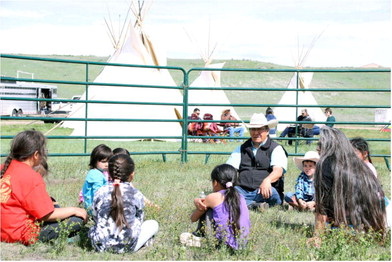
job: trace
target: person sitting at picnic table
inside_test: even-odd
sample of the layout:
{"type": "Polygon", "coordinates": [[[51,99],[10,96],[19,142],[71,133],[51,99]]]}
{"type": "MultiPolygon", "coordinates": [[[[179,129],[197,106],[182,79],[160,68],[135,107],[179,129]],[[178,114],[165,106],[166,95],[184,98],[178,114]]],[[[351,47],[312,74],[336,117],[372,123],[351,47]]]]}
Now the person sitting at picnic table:
{"type": "MultiPolygon", "coordinates": [[[[245,129],[240,123],[234,122],[225,122],[220,124],[223,126],[224,130],[224,131],[228,132],[229,136],[230,137],[234,137],[235,133],[238,133],[239,138],[244,136],[245,129]]],[[[236,121],[237,119],[233,116],[231,114],[230,109],[226,109],[222,112],[221,119],[222,120],[232,120],[236,121]]],[[[231,142],[235,140],[231,139],[230,139],[231,142]]]]}
{"type": "MultiPolygon", "coordinates": [[[[305,126],[303,125],[305,124],[299,124],[297,125],[291,125],[286,127],[283,131],[279,137],[285,137],[286,135],[289,137],[294,137],[296,132],[296,126],[297,128],[297,134],[298,134],[303,137],[313,137],[313,128],[309,128],[305,126]]],[[[301,111],[301,115],[297,116],[297,121],[312,121],[312,120],[307,111],[307,109],[302,109],[301,111]]],[[[292,145],[292,140],[289,140],[287,144],[292,145]]],[[[307,141],[307,145],[308,144],[312,141],[307,141]]]]}
{"type": "MultiPolygon", "coordinates": [[[[201,132],[203,128],[203,123],[201,122],[189,122],[188,127],[188,135],[197,136],[201,135],[201,132]]],[[[190,120],[201,120],[200,115],[200,110],[199,108],[195,108],[193,111],[193,113],[187,118],[190,120]]]]}

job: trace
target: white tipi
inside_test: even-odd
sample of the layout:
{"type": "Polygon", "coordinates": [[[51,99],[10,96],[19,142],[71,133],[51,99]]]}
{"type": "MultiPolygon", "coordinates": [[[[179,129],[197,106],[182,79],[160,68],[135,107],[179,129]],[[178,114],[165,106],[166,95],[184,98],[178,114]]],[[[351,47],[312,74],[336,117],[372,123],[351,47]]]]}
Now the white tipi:
{"type": "MultiPolygon", "coordinates": [[[[189,90],[188,97],[188,103],[215,104],[225,104],[230,105],[231,103],[224,91],[224,90],[217,89],[203,90],[204,89],[197,90],[189,90]]],[[[221,87],[221,71],[212,71],[204,70],[206,71],[201,71],[199,76],[194,80],[190,86],[195,88],[200,87],[210,87],[217,88],[221,87]]],[[[231,114],[238,120],[241,120],[239,116],[235,110],[233,106],[194,106],[200,109],[201,113],[201,117],[206,113],[212,114],[215,121],[216,120],[220,120],[221,115],[224,110],[229,109],[231,114]]],[[[213,54],[216,48],[217,42],[214,47],[211,51],[209,45],[208,45],[206,50],[202,50],[198,45],[200,51],[200,55],[203,60],[205,64],[204,68],[214,68],[218,69],[223,68],[225,63],[219,63],[211,64],[213,54]]],[[[196,43],[189,34],[188,36],[192,42],[196,43]]],[[[192,109],[187,111],[192,112],[192,109]]]]}
{"type": "MultiPolygon", "coordinates": [[[[326,121],[326,116],[322,111],[320,107],[304,107],[298,108],[298,114],[295,107],[275,107],[274,114],[279,121],[295,121],[300,113],[302,109],[306,108],[310,116],[313,121],[326,121]]],[[[301,91],[298,92],[298,105],[319,105],[309,89],[308,89],[313,76],[313,72],[304,72],[299,74],[299,84],[301,91]]],[[[296,91],[286,91],[283,95],[278,104],[281,105],[296,105],[296,91]]],[[[297,73],[295,73],[290,82],[287,88],[292,90],[296,90],[297,73]]],[[[288,124],[278,124],[278,130],[280,131],[284,129],[288,124]]]]}
{"type": "MultiPolygon", "coordinates": [[[[325,121],[326,117],[320,107],[308,107],[305,106],[298,108],[298,114],[295,107],[276,107],[274,110],[274,114],[279,121],[296,121],[298,115],[300,114],[301,110],[306,108],[313,122],[314,121],[325,121]]],[[[298,86],[301,91],[298,92],[298,105],[318,105],[318,104],[309,88],[311,82],[313,77],[313,72],[300,72],[298,79],[298,86]]],[[[278,104],[281,105],[295,105],[297,100],[297,95],[295,91],[286,91],[283,95],[278,104]]],[[[315,43],[321,35],[322,33],[313,39],[311,44],[304,55],[298,53],[298,58],[296,64],[296,68],[302,68],[307,58],[315,43]]],[[[297,87],[297,73],[294,74],[289,83],[287,89],[291,90],[295,90],[297,87]]],[[[277,128],[280,132],[288,125],[286,124],[279,124],[277,128]]]]}
{"type": "MultiPolygon", "coordinates": [[[[191,103],[214,104],[232,104],[228,98],[223,90],[214,89],[208,90],[202,90],[204,89],[197,90],[189,90],[188,102],[191,103]]],[[[200,87],[221,87],[220,79],[221,71],[202,71],[198,77],[194,80],[190,86],[195,88],[200,87]]],[[[219,120],[223,111],[226,109],[230,109],[230,113],[236,118],[240,121],[240,117],[232,106],[194,106],[200,109],[202,115],[206,113],[212,114],[215,120],[219,120]]],[[[223,68],[224,63],[218,63],[214,64],[206,65],[205,68],[223,68]]]]}
{"type": "MultiPolygon", "coordinates": [[[[113,63],[162,66],[166,65],[166,59],[158,55],[155,48],[145,33],[142,26],[143,17],[141,8],[133,12],[137,14],[135,28],[130,22],[126,35],[122,44],[116,43],[118,47],[108,62],[113,63]],[[136,30],[140,31],[139,35],[136,30]]],[[[165,103],[182,103],[183,99],[180,91],[176,89],[135,87],[122,87],[99,85],[90,85],[88,91],[88,100],[94,100],[140,102],[152,103],[156,102],[165,103]]],[[[92,121],[87,123],[87,135],[94,136],[181,136],[181,126],[176,122],[116,121],[92,121]]],[[[92,118],[131,119],[166,119],[173,120],[177,119],[173,109],[174,105],[108,104],[89,103],[87,113],[87,117],[92,118]]],[[[95,80],[96,83],[112,83],[138,85],[177,86],[166,69],[156,69],[113,66],[105,66],[103,70],[95,80]]],[[[85,135],[85,121],[66,121],[63,126],[74,128],[72,135],[85,135]]],[[[81,104],[70,113],[70,118],[85,118],[85,104],[81,104]]],[[[86,94],[82,94],[81,100],[86,99],[86,94]]],[[[182,107],[176,106],[177,110],[182,111],[182,107]]]]}

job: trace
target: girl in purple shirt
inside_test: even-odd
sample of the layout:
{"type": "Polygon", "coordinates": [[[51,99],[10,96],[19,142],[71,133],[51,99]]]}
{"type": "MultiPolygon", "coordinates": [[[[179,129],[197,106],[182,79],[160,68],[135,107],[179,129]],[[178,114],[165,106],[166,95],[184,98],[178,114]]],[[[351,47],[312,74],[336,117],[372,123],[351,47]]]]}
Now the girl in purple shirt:
{"type": "Polygon", "coordinates": [[[191,246],[201,246],[201,237],[207,232],[212,232],[217,241],[217,247],[224,243],[229,247],[235,249],[239,249],[245,247],[247,242],[247,238],[250,228],[249,212],[244,197],[236,191],[235,187],[237,179],[237,170],[230,165],[226,164],[215,166],[211,174],[213,192],[204,198],[196,198],[194,202],[196,209],[191,216],[191,222],[199,222],[198,230],[193,233],[185,233],[181,234],[180,239],[183,244],[191,246]]]}

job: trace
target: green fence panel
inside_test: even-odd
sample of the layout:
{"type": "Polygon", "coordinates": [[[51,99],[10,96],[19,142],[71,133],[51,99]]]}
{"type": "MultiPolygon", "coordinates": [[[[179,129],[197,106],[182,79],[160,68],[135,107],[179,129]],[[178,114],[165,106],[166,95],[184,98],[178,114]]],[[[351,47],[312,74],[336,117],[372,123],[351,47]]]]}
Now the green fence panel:
{"type": "MultiPolygon", "coordinates": [[[[1,97],[1,100],[8,101],[14,100],[25,101],[50,102],[55,101],[62,102],[85,103],[85,118],[35,116],[31,117],[11,116],[1,116],[0,120],[42,120],[61,121],[65,120],[74,121],[82,121],[86,123],[90,121],[109,121],[160,122],[178,122],[183,126],[181,136],[60,136],[47,136],[48,139],[83,140],[83,153],[50,153],[50,156],[63,157],[88,156],[87,148],[88,142],[94,139],[176,139],[181,141],[181,147],[175,151],[130,152],[134,155],[161,155],[164,162],[168,161],[166,155],[179,155],[183,163],[189,161],[188,156],[204,154],[206,164],[212,155],[230,155],[231,152],[199,151],[190,151],[188,143],[190,139],[202,138],[206,139],[210,137],[192,136],[188,135],[187,127],[189,123],[188,117],[188,107],[205,106],[221,106],[257,108],[264,107],[296,107],[296,119],[299,107],[317,107],[370,109],[377,108],[390,108],[390,105],[372,104],[362,105],[320,104],[316,105],[308,104],[299,104],[298,94],[301,90],[299,86],[299,73],[305,72],[324,73],[355,73],[359,74],[374,73],[384,73],[390,75],[390,69],[247,69],[225,68],[193,68],[187,71],[180,67],[165,67],[122,64],[62,59],[45,58],[0,54],[3,59],[16,59],[28,61],[51,62],[84,65],[85,69],[84,81],[68,81],[52,79],[30,79],[1,76],[1,81],[22,81],[34,83],[63,84],[84,86],[86,95],[89,91],[89,86],[113,86],[132,87],[178,89],[184,94],[182,103],[133,102],[97,100],[46,99],[40,98],[1,97]],[[296,89],[278,88],[250,87],[190,87],[189,80],[191,73],[198,73],[205,70],[209,71],[253,73],[261,74],[266,73],[296,73],[296,89]],[[130,83],[125,84],[90,82],[90,66],[107,66],[130,67],[175,70],[180,72],[183,76],[182,83],[178,86],[143,85],[130,83]],[[242,103],[219,104],[207,103],[189,103],[189,90],[257,91],[255,92],[285,91],[296,92],[296,104],[276,104],[266,103],[262,104],[242,103]],[[169,106],[182,106],[182,119],[178,120],[168,119],[139,119],[125,118],[121,119],[101,118],[89,118],[88,113],[88,106],[93,103],[106,104],[164,105],[169,106]]],[[[390,88],[312,88],[311,92],[343,92],[362,93],[377,92],[390,94],[390,88]]],[[[300,141],[318,141],[317,137],[308,138],[296,137],[278,139],[284,141],[291,140],[295,141],[295,152],[289,156],[302,156],[303,153],[298,152],[298,145],[300,141]]],[[[389,122],[339,121],[335,125],[348,125],[352,126],[361,125],[389,125],[389,122]]],[[[389,161],[390,155],[382,154],[375,154],[371,157],[383,157],[389,170],[389,161]]],[[[369,138],[368,141],[390,143],[390,139],[369,138]]],[[[208,122],[230,122],[249,123],[249,121],[217,120],[212,120],[208,122]]],[[[307,121],[300,124],[325,124],[325,121],[307,121]]],[[[299,121],[279,121],[283,124],[297,124],[299,121]]],[[[0,139],[12,139],[12,136],[2,134],[0,139]]],[[[244,138],[234,137],[229,139],[239,140],[244,138]]],[[[87,124],[85,124],[85,134],[88,133],[87,124]]],[[[192,122],[203,122],[203,120],[192,120],[192,122]]],[[[219,139],[225,140],[229,137],[219,137],[219,139]]],[[[1,153],[2,157],[7,155],[1,153]]]]}

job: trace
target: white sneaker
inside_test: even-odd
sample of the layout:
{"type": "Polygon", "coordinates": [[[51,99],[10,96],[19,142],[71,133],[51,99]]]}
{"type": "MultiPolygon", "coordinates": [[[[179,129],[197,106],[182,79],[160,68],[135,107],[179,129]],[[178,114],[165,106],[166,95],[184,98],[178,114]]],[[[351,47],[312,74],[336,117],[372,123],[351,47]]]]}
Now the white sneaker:
{"type": "Polygon", "coordinates": [[[191,233],[185,232],[180,235],[180,242],[185,245],[188,246],[201,247],[201,242],[202,238],[196,236],[191,233]]]}

